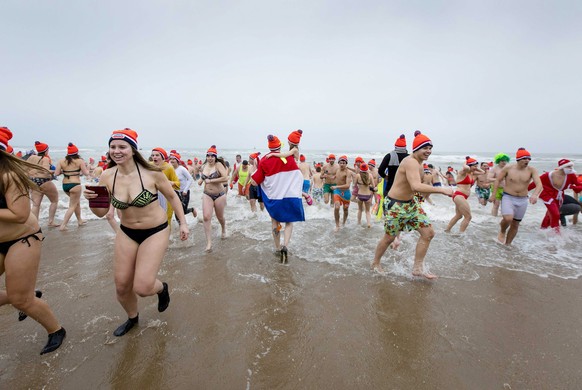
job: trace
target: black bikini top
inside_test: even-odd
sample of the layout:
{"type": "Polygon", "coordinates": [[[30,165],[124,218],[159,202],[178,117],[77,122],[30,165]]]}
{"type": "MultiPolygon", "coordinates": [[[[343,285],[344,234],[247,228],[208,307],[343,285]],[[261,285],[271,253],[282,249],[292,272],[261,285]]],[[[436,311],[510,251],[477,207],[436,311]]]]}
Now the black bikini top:
{"type": "Polygon", "coordinates": [[[111,203],[113,207],[122,210],[132,206],[135,207],[144,207],[148,205],[158,199],[158,195],[153,193],[146,189],[144,187],[139,167],[137,163],[137,169],[141,184],[142,190],[130,203],[119,201],[114,195],[116,177],[119,170],[116,170],[114,177],[112,189],[111,199],[111,203]]]}
{"type": "Polygon", "coordinates": [[[75,170],[71,170],[67,171],[68,170],[62,170],[62,172],[65,178],[67,178],[67,179],[73,176],[80,176],[81,169],[80,168],[75,170]]]}
{"type": "Polygon", "coordinates": [[[201,177],[203,180],[209,179],[213,179],[218,178],[220,177],[220,173],[217,171],[215,171],[210,174],[211,175],[206,176],[205,174],[202,174],[201,177]]]}

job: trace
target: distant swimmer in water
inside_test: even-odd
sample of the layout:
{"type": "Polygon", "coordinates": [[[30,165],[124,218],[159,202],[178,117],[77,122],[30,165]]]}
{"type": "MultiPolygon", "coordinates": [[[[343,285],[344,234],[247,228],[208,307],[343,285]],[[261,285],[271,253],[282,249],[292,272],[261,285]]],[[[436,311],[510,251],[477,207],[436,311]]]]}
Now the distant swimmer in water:
{"type": "Polygon", "coordinates": [[[48,172],[36,163],[29,163],[7,153],[10,148],[8,142],[12,137],[12,132],[6,127],[0,127],[0,275],[5,275],[5,290],[0,290],[0,307],[9,304],[23,313],[18,319],[24,319],[28,315],[44,327],[48,334],[48,341],[40,353],[41,355],[54,351],[60,347],[66,335],[66,331],[60,324],[46,302],[40,299],[35,289],[41,255],[41,244],[44,238],[36,217],[31,211],[31,205],[29,194],[37,185],[29,179],[29,174],[37,171],[48,172]]]}
{"type": "Polygon", "coordinates": [[[450,233],[455,224],[460,220],[463,219],[459,230],[461,234],[466,230],[472,218],[471,209],[468,200],[471,188],[475,182],[475,175],[485,174],[478,166],[478,161],[468,156],[467,155],[465,165],[458,171],[457,180],[457,188],[452,196],[453,201],[455,205],[455,214],[449,223],[445,231],[445,232],[450,233]]]}
{"type": "Polygon", "coordinates": [[[374,259],[371,265],[371,269],[380,273],[384,273],[381,263],[381,259],[388,247],[402,230],[417,230],[420,235],[416,248],[412,275],[424,277],[428,279],[434,279],[438,276],[424,271],[424,259],[431,241],[435,233],[428,217],[415,197],[415,192],[426,193],[437,193],[452,196],[452,189],[448,187],[438,187],[422,184],[421,180],[423,162],[432,154],[432,141],[420,131],[416,131],[411,155],[403,159],[399,166],[391,189],[384,199],[384,212],[385,220],[384,227],[385,233],[379,242],[376,248],[374,259]]]}
{"type": "Polygon", "coordinates": [[[69,198],[69,206],[66,212],[59,230],[67,230],[67,224],[74,213],[79,226],[86,224],[81,215],[80,199],[82,191],[80,177],[82,173],[85,177],[89,177],[89,171],[84,161],[78,154],[78,149],[73,143],[69,143],[67,149],[67,155],[56,164],[55,176],[64,175],[62,183],[63,190],[69,198]]]}
{"type": "MultiPolygon", "coordinates": [[[[146,161],[138,151],[137,134],[133,129],[114,130],[109,140],[109,153],[111,160],[107,169],[102,173],[98,185],[105,186],[109,195],[110,203],[121,212],[121,223],[115,237],[114,276],[117,299],[128,316],[127,320],[113,331],[115,337],[123,336],[137,324],[139,319],[138,304],[138,297],[158,296],[158,311],[163,312],[168,308],[170,301],[168,284],[159,280],[157,276],[169,243],[170,231],[168,227],[167,215],[157,202],[158,193],[162,193],[174,209],[178,217],[180,226],[180,237],[182,241],[188,239],[189,231],[180,201],[162,170],[146,161]]],[[[91,207],[92,212],[99,217],[105,216],[109,210],[108,202],[103,202],[97,207],[91,207]]],[[[97,198],[98,194],[86,188],[83,195],[90,200],[97,198]]]]}
{"type": "Polygon", "coordinates": [[[55,216],[58,205],[58,191],[56,186],[53,182],[53,174],[50,172],[52,163],[49,154],[48,156],[49,146],[39,141],[35,141],[35,148],[38,155],[30,155],[27,161],[32,164],[41,166],[46,169],[41,171],[33,170],[29,173],[31,179],[38,187],[33,189],[31,194],[32,204],[32,212],[38,220],[43,197],[46,195],[50,202],[48,218],[48,227],[57,227],[61,225],[54,221],[55,216]]]}
{"type": "MultiPolygon", "coordinates": [[[[529,198],[529,203],[535,204],[543,188],[537,169],[528,165],[531,160],[531,154],[524,148],[519,148],[516,154],[516,163],[506,165],[497,176],[493,187],[492,194],[496,193],[501,183],[505,182],[501,204],[502,219],[500,223],[500,231],[497,239],[500,244],[510,245],[517,234],[520,223],[524,217],[528,206],[528,187],[532,181],[535,185],[535,191],[529,198]]],[[[492,196],[488,201],[493,202],[494,198],[492,196]]]]}

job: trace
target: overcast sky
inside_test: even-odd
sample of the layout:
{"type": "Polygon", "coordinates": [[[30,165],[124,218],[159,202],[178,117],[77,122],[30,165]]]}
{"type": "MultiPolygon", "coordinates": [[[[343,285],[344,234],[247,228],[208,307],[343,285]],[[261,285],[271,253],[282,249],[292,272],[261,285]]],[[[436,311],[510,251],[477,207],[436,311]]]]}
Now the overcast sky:
{"type": "Polygon", "coordinates": [[[302,148],[344,151],[391,150],[398,135],[405,132],[410,147],[415,129],[420,129],[432,139],[437,152],[505,151],[511,153],[522,145],[532,152],[581,153],[582,141],[582,1],[429,1],[345,1],[341,0],[317,1],[205,1],[1,0],[2,33],[0,37],[0,124],[10,127],[15,135],[12,145],[31,146],[36,139],[61,147],[71,140],[78,145],[105,146],[113,129],[131,127],[138,132],[140,146],[162,146],[168,148],[206,148],[214,143],[220,148],[264,148],[269,132],[285,138],[292,129],[303,128],[302,148]]]}

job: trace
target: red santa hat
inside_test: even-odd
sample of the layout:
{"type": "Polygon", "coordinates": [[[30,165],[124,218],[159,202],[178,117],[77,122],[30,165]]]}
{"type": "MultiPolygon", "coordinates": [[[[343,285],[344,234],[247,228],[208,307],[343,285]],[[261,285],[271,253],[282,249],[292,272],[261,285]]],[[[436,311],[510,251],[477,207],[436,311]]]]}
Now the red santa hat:
{"type": "Polygon", "coordinates": [[[567,159],[560,159],[558,163],[558,169],[571,168],[574,166],[574,163],[567,159]]]}

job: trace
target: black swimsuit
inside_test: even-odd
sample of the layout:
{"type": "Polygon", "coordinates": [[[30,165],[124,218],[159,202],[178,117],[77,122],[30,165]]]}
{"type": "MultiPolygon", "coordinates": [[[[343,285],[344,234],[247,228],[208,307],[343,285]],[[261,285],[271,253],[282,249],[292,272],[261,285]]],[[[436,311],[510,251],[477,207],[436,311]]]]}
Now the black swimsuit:
{"type": "MultiPolygon", "coordinates": [[[[31,247],[29,240],[29,238],[33,238],[39,241],[44,240],[44,236],[42,239],[36,236],[43,231],[40,229],[36,233],[31,234],[17,239],[4,242],[0,242],[0,254],[5,256],[8,252],[11,246],[20,241],[20,242],[28,244],[29,247],[31,247]]],[[[0,209],[7,209],[7,202],[4,195],[0,195],[0,209]]]]}
{"type": "MultiPolygon", "coordinates": [[[[218,193],[219,194],[214,194],[210,193],[205,190],[204,189],[203,193],[208,196],[214,201],[215,201],[222,196],[226,194],[225,190],[218,193]]],[[[201,176],[202,180],[219,178],[220,176],[219,171],[215,171],[208,176],[207,176],[203,174],[201,176]]],[[[223,186],[227,187],[227,184],[223,186]]]]}

